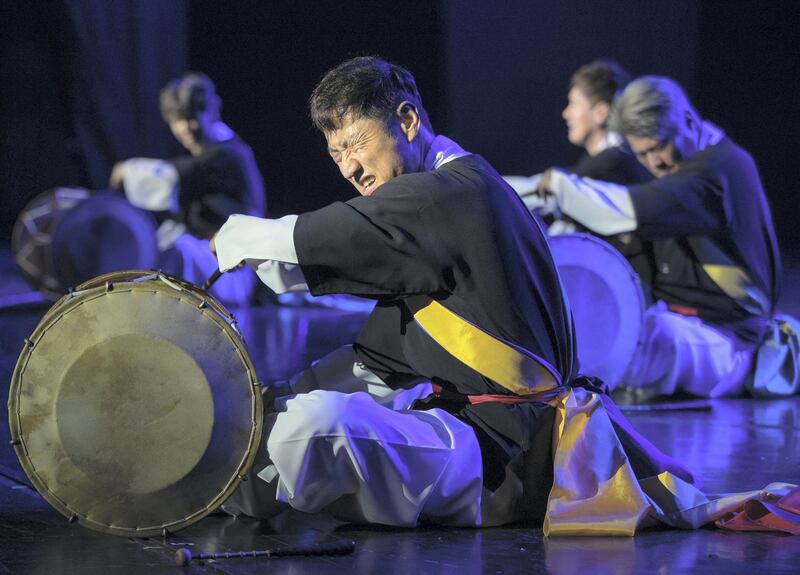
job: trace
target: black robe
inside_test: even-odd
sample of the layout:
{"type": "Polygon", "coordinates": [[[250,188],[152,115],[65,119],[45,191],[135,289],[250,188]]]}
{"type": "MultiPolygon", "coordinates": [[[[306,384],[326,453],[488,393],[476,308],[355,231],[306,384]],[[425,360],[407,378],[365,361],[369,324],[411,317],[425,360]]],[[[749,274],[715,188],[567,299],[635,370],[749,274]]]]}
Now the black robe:
{"type": "Polygon", "coordinates": [[[361,361],[389,385],[397,388],[426,378],[444,387],[442,396],[418,407],[441,407],[451,412],[474,428],[482,449],[485,486],[494,490],[504,480],[506,463],[528,451],[526,486],[538,482],[533,490],[543,499],[531,504],[542,513],[552,475],[552,407],[529,403],[510,405],[496,403],[468,404],[463,395],[512,393],[467,367],[432,340],[414,320],[403,298],[415,294],[428,294],[462,318],[499,337],[538,356],[553,367],[565,384],[572,380],[574,360],[571,320],[544,234],[519,197],[484,159],[471,155],[454,160],[431,172],[400,175],[380,187],[371,195],[336,204],[299,216],[293,235],[299,262],[312,295],[347,293],[379,300],[353,347],[361,361]]]}
{"type": "Polygon", "coordinates": [[[626,185],[642,183],[652,180],[652,175],[638,160],[626,144],[618,146],[612,146],[605,149],[593,156],[585,154],[572,166],[564,169],[566,171],[584,177],[626,185]]]}

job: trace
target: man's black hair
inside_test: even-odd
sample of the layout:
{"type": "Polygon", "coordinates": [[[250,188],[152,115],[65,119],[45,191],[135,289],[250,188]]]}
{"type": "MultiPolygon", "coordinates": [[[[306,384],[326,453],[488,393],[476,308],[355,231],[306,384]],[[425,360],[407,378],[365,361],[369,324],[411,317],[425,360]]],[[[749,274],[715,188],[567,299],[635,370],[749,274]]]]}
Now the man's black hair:
{"type": "Polygon", "coordinates": [[[341,127],[345,118],[371,118],[379,121],[388,127],[402,101],[409,101],[416,109],[424,125],[431,127],[425,110],[424,110],[414,77],[407,69],[377,57],[357,57],[343,63],[328,71],[312,92],[309,100],[310,114],[314,125],[323,132],[329,132],[341,127]]]}

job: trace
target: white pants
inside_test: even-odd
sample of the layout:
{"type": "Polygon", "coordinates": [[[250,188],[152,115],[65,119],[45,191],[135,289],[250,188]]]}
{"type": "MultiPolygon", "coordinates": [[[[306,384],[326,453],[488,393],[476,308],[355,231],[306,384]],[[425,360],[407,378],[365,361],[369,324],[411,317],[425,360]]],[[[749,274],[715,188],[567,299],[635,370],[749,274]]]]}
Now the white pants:
{"type": "MultiPolygon", "coordinates": [[[[188,233],[184,233],[176,238],[172,246],[160,253],[160,265],[164,272],[173,274],[189,282],[201,287],[218,268],[216,257],[209,251],[209,241],[199,239],[188,233]]],[[[253,296],[257,281],[255,273],[247,266],[223,274],[210,289],[210,294],[227,306],[237,307],[249,304],[253,296]]]]}
{"type": "Polygon", "coordinates": [[[682,391],[704,397],[713,398],[740,394],[744,389],[745,381],[750,371],[754,353],[752,347],[743,349],[731,336],[707,324],[698,318],[683,316],[669,311],[665,303],[660,301],[647,310],[644,317],[642,340],[624,381],[628,387],[640,389],[647,396],[669,395],[682,391]]]}
{"type": "Polygon", "coordinates": [[[303,512],[326,511],[341,520],[411,527],[423,522],[460,526],[497,524],[514,520],[515,500],[521,496],[521,485],[504,485],[493,494],[484,491],[482,484],[482,463],[479,445],[471,427],[444,411],[437,409],[422,411],[405,409],[411,402],[430,393],[430,383],[422,383],[409,390],[392,391],[370,372],[355,364],[352,348],[346,347],[328,356],[292,381],[292,390],[299,393],[276,401],[277,412],[266,415],[265,440],[249,478],[222,507],[227,511],[265,518],[274,515],[283,503],[303,512]]]}

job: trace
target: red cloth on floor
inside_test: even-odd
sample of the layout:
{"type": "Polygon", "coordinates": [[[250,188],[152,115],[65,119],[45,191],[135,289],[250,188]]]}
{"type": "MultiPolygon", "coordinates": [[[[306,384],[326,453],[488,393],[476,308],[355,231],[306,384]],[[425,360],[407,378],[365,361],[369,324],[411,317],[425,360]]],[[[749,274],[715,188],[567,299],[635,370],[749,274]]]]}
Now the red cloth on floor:
{"type": "Polygon", "coordinates": [[[800,487],[797,487],[774,503],[769,503],[762,501],[752,500],[745,503],[740,511],[719,519],[714,523],[721,528],[734,531],[779,531],[795,535],[800,535],[800,487]]]}

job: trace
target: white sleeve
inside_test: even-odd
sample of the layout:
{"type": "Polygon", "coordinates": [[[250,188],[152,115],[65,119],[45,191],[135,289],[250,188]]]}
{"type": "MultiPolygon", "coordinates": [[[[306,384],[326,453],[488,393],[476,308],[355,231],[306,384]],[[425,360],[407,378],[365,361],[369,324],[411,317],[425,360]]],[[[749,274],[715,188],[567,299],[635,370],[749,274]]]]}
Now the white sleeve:
{"type": "Polygon", "coordinates": [[[537,174],[529,177],[519,176],[502,176],[503,178],[522,199],[526,206],[531,210],[543,210],[545,214],[551,212],[555,207],[555,200],[550,197],[543,198],[536,192],[543,174],[537,174]]]}
{"type": "Polygon", "coordinates": [[[308,291],[308,287],[306,283],[301,269],[298,265],[270,260],[266,260],[260,261],[247,258],[246,262],[255,269],[257,275],[261,281],[277,294],[300,291],[308,291]]]}
{"type": "Polygon", "coordinates": [[[535,193],[543,174],[537,174],[529,177],[523,176],[502,176],[505,181],[514,189],[517,194],[523,197],[535,193]]]}
{"type": "Polygon", "coordinates": [[[297,220],[297,215],[288,215],[278,219],[267,219],[243,215],[231,215],[215,237],[219,270],[226,271],[232,269],[243,261],[254,268],[261,281],[277,293],[289,291],[308,290],[299,263],[293,240],[294,227],[297,220]]]}
{"type": "Polygon", "coordinates": [[[123,162],[122,179],[126,196],[130,203],[137,207],[151,211],[177,211],[177,197],[179,185],[179,176],[175,167],[170,163],[162,160],[145,158],[132,158],[123,162]]]}
{"type": "Polygon", "coordinates": [[[597,233],[604,235],[612,235],[636,230],[637,222],[631,198],[627,187],[617,184],[581,177],[554,169],[550,173],[549,189],[553,193],[562,212],[597,233]]]}

